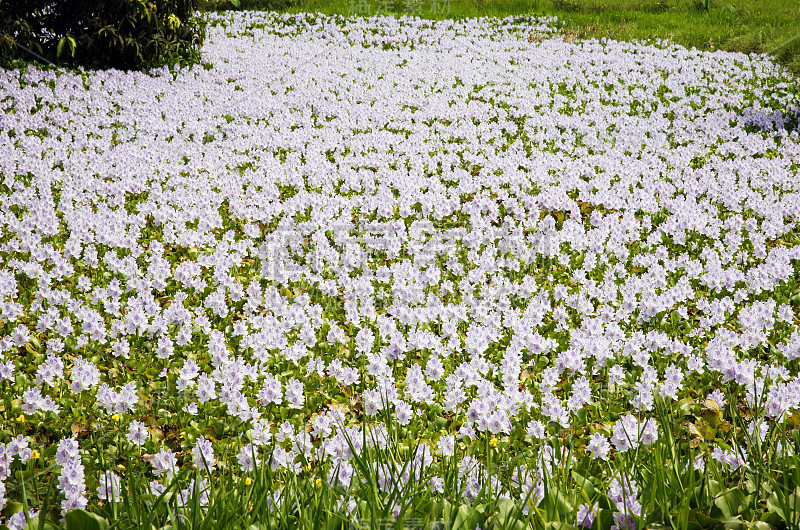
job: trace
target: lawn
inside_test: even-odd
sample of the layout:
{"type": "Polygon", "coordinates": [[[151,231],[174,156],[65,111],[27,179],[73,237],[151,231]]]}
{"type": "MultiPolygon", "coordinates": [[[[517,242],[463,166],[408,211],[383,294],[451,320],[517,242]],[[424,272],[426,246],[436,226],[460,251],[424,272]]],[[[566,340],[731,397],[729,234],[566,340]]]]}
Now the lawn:
{"type": "MultiPolygon", "coordinates": [[[[592,37],[579,29],[595,18],[621,31],[605,8],[561,4],[575,14],[565,27],[558,11],[479,19],[354,18],[332,14],[345,6],[326,5],[332,13],[208,12],[202,64],[139,72],[69,70],[32,65],[0,75],[0,528],[94,529],[451,528],[693,528],[797,528],[800,521],[800,96],[788,69],[768,56],[685,48],[693,16],[716,21],[723,37],[725,10],[662,12],[682,36],[652,33],[647,43],[592,37]]],[[[652,17],[642,15],[627,37],[644,36],[652,17]]]]}

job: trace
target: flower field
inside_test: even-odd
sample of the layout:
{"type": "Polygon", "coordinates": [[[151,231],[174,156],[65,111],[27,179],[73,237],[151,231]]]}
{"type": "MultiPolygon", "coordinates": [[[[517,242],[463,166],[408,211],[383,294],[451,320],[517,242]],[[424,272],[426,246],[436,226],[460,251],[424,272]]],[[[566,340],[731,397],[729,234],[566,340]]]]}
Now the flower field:
{"type": "Polygon", "coordinates": [[[210,15],[203,64],[137,73],[29,68],[0,72],[0,501],[7,528],[250,528],[794,528],[800,523],[800,94],[787,73],[764,56],[690,50],[670,44],[564,39],[556,20],[527,17],[450,21],[240,12],[210,15]]]}

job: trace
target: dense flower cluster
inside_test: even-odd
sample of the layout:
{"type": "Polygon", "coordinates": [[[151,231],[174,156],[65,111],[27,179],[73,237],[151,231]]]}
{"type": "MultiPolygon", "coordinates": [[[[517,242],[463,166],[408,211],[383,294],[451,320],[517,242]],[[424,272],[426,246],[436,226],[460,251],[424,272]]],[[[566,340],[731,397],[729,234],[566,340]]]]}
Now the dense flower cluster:
{"type": "MultiPolygon", "coordinates": [[[[463,498],[469,501],[487,486],[534,507],[544,496],[543,480],[566,459],[549,438],[569,428],[577,447],[599,463],[625,457],[659,441],[658,405],[702,405],[720,416],[732,389],[755,416],[779,421],[800,407],[798,289],[800,254],[800,137],[792,122],[798,104],[776,66],[763,57],[701,52],[671,45],[527,38],[552,32],[551,21],[526,18],[432,22],[415,19],[352,19],[260,13],[211,14],[205,66],[140,73],[116,72],[0,71],[0,202],[0,389],[33,424],[89,422],[66,405],[80,403],[99,424],[119,426],[118,446],[149,462],[156,495],[183,465],[214,473],[221,437],[235,440],[239,472],[249,474],[260,457],[276,470],[300,473],[304,462],[326,463],[328,483],[354,488],[354,454],[387,446],[387,420],[418,435],[420,443],[406,464],[376,470],[379,491],[424,478],[434,492],[444,490],[435,462],[453,458],[463,498]],[[486,440],[516,446],[525,464],[504,481],[473,453],[486,440]],[[189,435],[183,440],[168,437],[162,412],[189,435]],[[211,436],[217,417],[238,427],[211,436]]],[[[84,469],[76,437],[56,440],[63,511],[87,505],[84,469]]],[[[624,474],[609,482],[617,528],[629,528],[640,513],[636,481],[624,474]]],[[[705,454],[733,471],[746,464],[737,439],[705,454]]],[[[98,469],[97,499],[119,500],[119,470],[98,469]]],[[[12,457],[27,458],[20,437],[0,451],[0,478],[8,479],[12,457]]],[[[581,506],[577,524],[589,527],[598,507],[581,506]]],[[[204,505],[211,486],[198,474],[204,505]]],[[[195,485],[178,494],[185,505],[195,485]]],[[[693,423],[686,436],[704,437],[693,423]]],[[[758,438],[767,421],[752,428],[758,438]]]]}
{"type": "Polygon", "coordinates": [[[64,438],[59,443],[55,457],[56,463],[62,468],[58,481],[58,488],[65,498],[62,502],[62,515],[75,508],[85,508],[89,500],[85,496],[86,491],[85,478],[85,469],[81,461],[78,442],[73,438],[64,438]]]}

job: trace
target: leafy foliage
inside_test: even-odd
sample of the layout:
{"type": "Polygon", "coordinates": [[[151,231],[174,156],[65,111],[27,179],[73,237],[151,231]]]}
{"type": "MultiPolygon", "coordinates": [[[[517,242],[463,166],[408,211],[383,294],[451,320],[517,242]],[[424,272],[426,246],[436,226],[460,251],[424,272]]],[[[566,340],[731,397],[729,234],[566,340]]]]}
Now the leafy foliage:
{"type": "Polygon", "coordinates": [[[192,15],[197,6],[197,0],[90,0],[83,2],[64,0],[8,0],[0,4],[0,63],[7,65],[16,59],[47,61],[72,66],[82,66],[95,68],[144,69],[169,63],[198,61],[205,32],[203,22],[192,15]]]}
{"type": "Polygon", "coordinates": [[[301,0],[198,0],[198,9],[202,11],[250,10],[281,10],[290,8],[298,5],[302,5],[301,0]]]}

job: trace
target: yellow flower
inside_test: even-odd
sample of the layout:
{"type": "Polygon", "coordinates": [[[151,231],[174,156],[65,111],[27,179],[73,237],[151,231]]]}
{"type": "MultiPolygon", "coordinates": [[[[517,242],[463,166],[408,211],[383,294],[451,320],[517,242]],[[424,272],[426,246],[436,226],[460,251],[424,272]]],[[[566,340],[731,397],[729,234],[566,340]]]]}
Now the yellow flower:
{"type": "Polygon", "coordinates": [[[36,459],[40,458],[41,455],[40,454],[37,450],[32,450],[31,454],[30,455],[30,459],[36,459]]]}
{"type": "Polygon", "coordinates": [[[251,478],[250,477],[246,477],[245,481],[245,485],[248,486],[250,486],[252,483],[253,482],[251,478]]]}
{"type": "Polygon", "coordinates": [[[119,414],[115,413],[116,414],[113,414],[111,418],[112,418],[113,421],[119,421],[120,419],[120,418],[119,414]]]}
{"type": "Polygon", "coordinates": [[[25,423],[26,419],[25,415],[23,414],[17,418],[17,422],[20,423],[25,423]]]}
{"type": "Polygon", "coordinates": [[[118,468],[123,470],[126,469],[124,465],[122,464],[118,464],[117,466],[118,468]]]}
{"type": "Polygon", "coordinates": [[[497,445],[497,439],[494,437],[492,437],[489,442],[489,445],[492,447],[496,447],[497,445]]]}
{"type": "Polygon", "coordinates": [[[252,511],[254,506],[253,507],[253,503],[251,500],[249,503],[249,511],[252,511]]]}
{"type": "Polygon", "coordinates": [[[322,486],[322,482],[321,479],[317,478],[315,483],[317,488],[322,486]]]}

